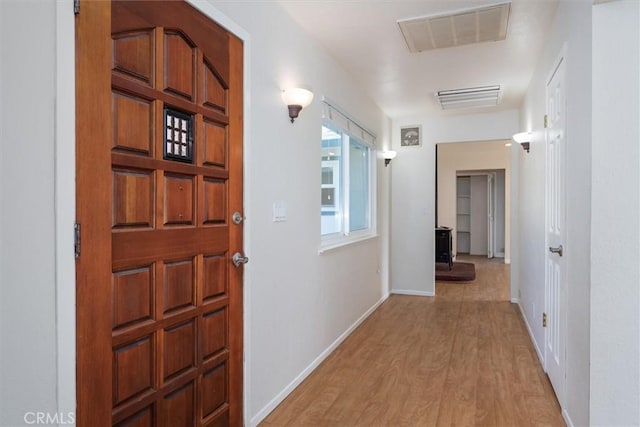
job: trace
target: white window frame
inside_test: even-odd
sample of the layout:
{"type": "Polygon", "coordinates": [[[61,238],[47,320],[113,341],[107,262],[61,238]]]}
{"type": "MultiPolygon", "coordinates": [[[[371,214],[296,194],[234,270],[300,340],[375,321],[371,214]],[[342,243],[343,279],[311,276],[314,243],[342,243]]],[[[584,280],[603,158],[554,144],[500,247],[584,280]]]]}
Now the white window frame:
{"type": "MultiPolygon", "coordinates": [[[[338,130],[342,133],[342,155],[340,173],[339,194],[340,192],[342,210],[339,215],[342,225],[342,231],[332,234],[322,235],[322,228],[319,229],[321,240],[319,253],[323,253],[332,249],[377,237],[377,217],[376,213],[377,201],[377,178],[376,163],[377,153],[375,142],[375,135],[352,119],[325,98],[323,102],[323,119],[322,124],[338,130]],[[369,149],[368,170],[368,186],[369,200],[368,219],[369,225],[367,229],[353,231],[349,230],[349,214],[350,210],[349,201],[349,183],[350,179],[349,162],[350,149],[349,144],[349,138],[354,138],[369,149]]],[[[322,210],[321,202],[318,210],[322,210]]],[[[321,171],[323,166],[321,161],[321,171]]]]}

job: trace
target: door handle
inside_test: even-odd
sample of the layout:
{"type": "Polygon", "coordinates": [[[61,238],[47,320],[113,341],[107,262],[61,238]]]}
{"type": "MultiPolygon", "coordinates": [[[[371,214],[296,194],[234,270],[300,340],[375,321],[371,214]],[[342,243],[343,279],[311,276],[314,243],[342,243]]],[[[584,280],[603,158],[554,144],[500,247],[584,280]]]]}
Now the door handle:
{"type": "Polygon", "coordinates": [[[249,262],[249,258],[245,256],[243,256],[238,252],[237,252],[233,254],[232,259],[233,264],[238,268],[241,264],[245,264],[249,262]]]}
{"type": "Polygon", "coordinates": [[[242,214],[241,213],[236,211],[236,212],[233,213],[232,218],[233,223],[237,225],[241,224],[246,218],[242,216],[242,214]]]}
{"type": "Polygon", "coordinates": [[[557,247],[549,247],[549,251],[552,253],[555,253],[562,257],[563,255],[563,247],[564,246],[560,245],[557,247]]]}

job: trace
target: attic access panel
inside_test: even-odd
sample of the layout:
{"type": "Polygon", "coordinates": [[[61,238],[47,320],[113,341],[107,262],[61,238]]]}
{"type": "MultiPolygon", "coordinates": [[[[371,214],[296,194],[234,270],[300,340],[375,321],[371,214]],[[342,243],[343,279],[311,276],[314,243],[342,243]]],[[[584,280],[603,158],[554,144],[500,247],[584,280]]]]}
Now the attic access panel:
{"type": "Polygon", "coordinates": [[[429,50],[445,48],[484,42],[504,40],[506,36],[511,2],[497,4],[464,10],[449,13],[412,18],[397,21],[409,49],[413,53],[429,50]]]}

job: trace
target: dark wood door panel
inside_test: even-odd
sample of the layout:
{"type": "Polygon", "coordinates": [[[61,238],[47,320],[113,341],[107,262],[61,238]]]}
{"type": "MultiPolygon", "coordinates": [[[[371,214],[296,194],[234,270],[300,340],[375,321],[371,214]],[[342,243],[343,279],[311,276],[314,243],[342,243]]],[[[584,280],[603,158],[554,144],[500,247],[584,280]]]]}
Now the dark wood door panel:
{"type": "Polygon", "coordinates": [[[194,45],[191,44],[181,32],[174,32],[169,30],[164,32],[163,48],[164,46],[163,67],[163,90],[185,98],[190,101],[195,101],[196,95],[196,73],[198,53],[194,45]]]}
{"type": "MultiPolygon", "coordinates": [[[[86,355],[78,368],[78,387],[92,392],[79,397],[79,415],[85,425],[169,426],[242,425],[242,271],[231,264],[230,253],[242,250],[242,227],[230,222],[230,210],[242,210],[242,43],[186,3],[178,1],[116,1],[95,10],[95,22],[110,22],[111,37],[83,29],[102,49],[102,96],[107,102],[100,115],[85,116],[80,110],[77,118],[88,126],[98,118],[108,128],[101,137],[104,143],[78,161],[84,166],[99,159],[110,164],[110,171],[77,176],[83,181],[85,198],[93,184],[102,191],[100,202],[92,206],[82,202],[89,214],[101,214],[101,239],[108,242],[100,252],[111,270],[110,278],[103,276],[92,285],[99,288],[100,301],[79,300],[79,331],[94,312],[98,324],[104,326],[96,340],[101,343],[100,356],[79,341],[78,352],[86,355]],[[82,374],[92,369],[91,356],[101,360],[100,371],[91,374],[100,381],[100,387],[86,388],[82,374]],[[110,407],[110,416],[95,419],[90,411],[99,405],[101,412],[110,407]],[[111,397],[94,403],[93,399],[104,392],[111,397]]],[[[78,98],[90,102],[80,88],[89,77],[88,72],[78,84],[78,98]]]]}
{"type": "Polygon", "coordinates": [[[140,81],[147,85],[154,87],[155,77],[155,71],[154,67],[155,59],[155,34],[153,30],[142,30],[119,34],[112,35],[112,42],[113,56],[112,69],[122,73],[140,81]]]}
{"type": "Polygon", "coordinates": [[[133,96],[129,94],[114,91],[112,104],[113,112],[113,147],[138,154],[152,157],[154,153],[153,150],[154,132],[154,109],[151,100],[133,96]]]}

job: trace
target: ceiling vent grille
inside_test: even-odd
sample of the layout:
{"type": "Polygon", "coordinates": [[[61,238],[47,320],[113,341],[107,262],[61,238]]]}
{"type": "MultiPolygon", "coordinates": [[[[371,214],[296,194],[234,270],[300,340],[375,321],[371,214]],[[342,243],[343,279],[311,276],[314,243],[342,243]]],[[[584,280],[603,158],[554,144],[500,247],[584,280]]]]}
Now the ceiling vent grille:
{"type": "Polygon", "coordinates": [[[413,53],[429,50],[453,47],[469,44],[503,40],[506,38],[507,28],[510,9],[510,2],[463,10],[451,13],[413,18],[397,21],[409,49],[413,53]]]}
{"type": "Polygon", "coordinates": [[[501,98],[501,88],[498,84],[494,86],[488,86],[462,89],[438,91],[436,95],[443,110],[466,108],[489,107],[498,105],[501,98]]]}

